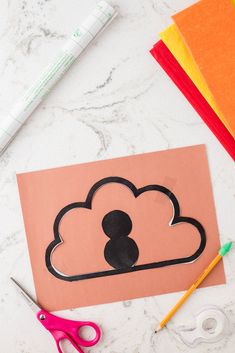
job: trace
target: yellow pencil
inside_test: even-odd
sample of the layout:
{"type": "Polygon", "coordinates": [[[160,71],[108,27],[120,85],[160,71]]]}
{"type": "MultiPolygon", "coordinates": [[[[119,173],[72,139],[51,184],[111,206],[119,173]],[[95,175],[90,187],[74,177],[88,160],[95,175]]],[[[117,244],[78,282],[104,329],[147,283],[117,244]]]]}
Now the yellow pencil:
{"type": "Polygon", "coordinates": [[[176,312],[183,304],[186,300],[202,282],[212,270],[219,262],[225,254],[227,254],[231,248],[233,242],[229,242],[222,246],[219,251],[218,254],[204,271],[197,280],[188,290],[181,298],[177,303],[170,311],[167,315],[160,323],[157,328],[156,327],[155,333],[161,330],[168,322],[176,312]]]}

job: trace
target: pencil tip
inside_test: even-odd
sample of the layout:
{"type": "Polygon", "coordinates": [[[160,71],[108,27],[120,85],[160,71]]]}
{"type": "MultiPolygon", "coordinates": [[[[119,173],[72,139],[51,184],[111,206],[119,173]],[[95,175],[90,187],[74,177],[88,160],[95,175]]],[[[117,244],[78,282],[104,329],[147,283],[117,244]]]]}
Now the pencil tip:
{"type": "Polygon", "coordinates": [[[158,333],[161,329],[162,327],[160,325],[155,329],[155,333],[158,333]]]}

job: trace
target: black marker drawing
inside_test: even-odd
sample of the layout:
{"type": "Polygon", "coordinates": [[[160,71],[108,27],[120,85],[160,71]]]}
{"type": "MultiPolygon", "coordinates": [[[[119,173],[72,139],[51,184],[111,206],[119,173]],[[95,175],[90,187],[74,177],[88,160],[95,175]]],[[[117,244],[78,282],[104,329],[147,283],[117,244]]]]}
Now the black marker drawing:
{"type": "Polygon", "coordinates": [[[131,272],[168,266],[179,264],[192,262],[198,258],[204,250],[206,245],[206,236],[204,228],[195,218],[180,216],[180,208],[176,197],[170,190],[160,185],[148,185],[138,189],[135,185],[128,180],[120,177],[107,177],[99,181],[92,186],[85,201],[72,203],[64,207],[58,214],[55,220],[53,229],[54,231],[54,239],[49,245],[46,251],[45,258],[47,269],[56,277],[62,280],[69,281],[75,281],[120,274],[131,272]],[[84,208],[92,210],[92,201],[95,194],[102,186],[112,183],[117,183],[127,187],[135,198],[148,191],[155,191],[163,193],[171,201],[173,208],[173,217],[171,221],[170,226],[182,223],[188,223],[196,228],[200,236],[200,243],[198,248],[191,256],[174,259],[167,259],[163,261],[141,264],[136,264],[139,256],[139,250],[137,245],[133,239],[129,237],[132,227],[132,222],[128,214],[120,210],[114,210],[105,215],[102,222],[102,229],[109,239],[104,250],[104,256],[106,260],[113,269],[74,275],[67,275],[60,272],[54,267],[51,260],[51,256],[56,247],[64,243],[60,235],[59,230],[60,222],[66,213],[73,209],[80,208],[84,208]]]}

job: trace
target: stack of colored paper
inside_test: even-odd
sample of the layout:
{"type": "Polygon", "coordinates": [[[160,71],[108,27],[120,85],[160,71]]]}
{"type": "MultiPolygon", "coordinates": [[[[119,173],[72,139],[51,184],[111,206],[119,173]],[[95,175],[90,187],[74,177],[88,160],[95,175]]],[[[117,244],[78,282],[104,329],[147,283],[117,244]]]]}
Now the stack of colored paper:
{"type": "Polygon", "coordinates": [[[185,96],[231,156],[235,161],[235,49],[235,8],[234,6],[235,0],[202,0],[193,5],[172,17],[174,22],[173,24],[160,34],[161,39],[154,46],[150,52],[185,96]]]}

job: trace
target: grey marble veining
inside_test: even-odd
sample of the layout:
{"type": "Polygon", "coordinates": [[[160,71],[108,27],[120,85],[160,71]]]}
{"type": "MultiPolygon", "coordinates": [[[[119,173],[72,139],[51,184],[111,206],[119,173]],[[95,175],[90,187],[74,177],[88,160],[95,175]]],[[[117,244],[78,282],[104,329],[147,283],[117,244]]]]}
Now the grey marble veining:
{"type": "MultiPolygon", "coordinates": [[[[14,353],[36,353],[57,352],[54,342],[38,324],[9,281],[9,276],[14,275],[30,292],[34,293],[33,283],[15,176],[16,172],[35,170],[176,147],[204,143],[207,147],[221,242],[235,239],[234,221],[235,207],[235,182],[234,163],[193,109],[149,54],[149,50],[158,38],[158,33],[171,22],[170,16],[194,2],[193,0],[112,0],[119,7],[119,15],[111,25],[73,66],[63,79],[33,114],[0,160],[0,321],[1,352],[14,353]]],[[[155,336],[152,329],[181,295],[177,293],[61,312],[64,317],[85,319],[89,318],[101,325],[104,333],[102,342],[98,346],[85,351],[100,353],[145,353],[186,352],[205,353],[214,352],[233,353],[235,344],[235,250],[224,260],[227,279],[226,285],[200,289],[185,307],[174,318],[167,329],[155,336]],[[229,317],[231,324],[229,336],[217,343],[203,344],[191,350],[176,338],[174,328],[190,321],[200,305],[217,304],[229,317]]],[[[40,0],[36,1],[22,0],[2,0],[0,18],[0,120],[4,117],[21,93],[34,81],[35,77],[54,58],[66,39],[95,5],[96,0],[40,0]]]]}

